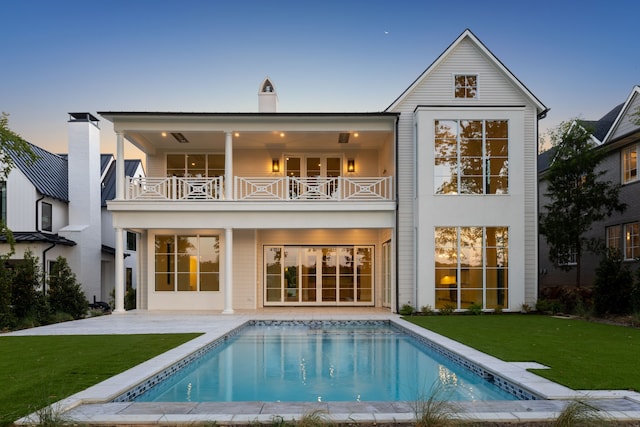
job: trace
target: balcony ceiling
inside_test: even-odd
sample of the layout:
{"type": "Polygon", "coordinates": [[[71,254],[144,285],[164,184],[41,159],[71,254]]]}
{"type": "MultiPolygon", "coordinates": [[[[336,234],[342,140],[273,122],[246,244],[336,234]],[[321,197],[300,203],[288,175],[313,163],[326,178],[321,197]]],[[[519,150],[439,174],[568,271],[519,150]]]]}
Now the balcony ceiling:
{"type": "MultiPolygon", "coordinates": [[[[378,150],[382,145],[393,141],[393,131],[355,131],[351,132],[337,131],[244,131],[242,132],[234,132],[233,141],[234,149],[269,149],[315,151],[346,151],[368,149],[378,150]],[[348,142],[339,142],[342,134],[348,134],[348,142]]],[[[225,143],[225,136],[224,132],[192,131],[173,132],[178,133],[188,142],[180,142],[171,134],[172,130],[162,132],[133,132],[135,131],[125,132],[126,139],[144,151],[149,151],[150,146],[159,151],[224,151],[225,143]]]]}

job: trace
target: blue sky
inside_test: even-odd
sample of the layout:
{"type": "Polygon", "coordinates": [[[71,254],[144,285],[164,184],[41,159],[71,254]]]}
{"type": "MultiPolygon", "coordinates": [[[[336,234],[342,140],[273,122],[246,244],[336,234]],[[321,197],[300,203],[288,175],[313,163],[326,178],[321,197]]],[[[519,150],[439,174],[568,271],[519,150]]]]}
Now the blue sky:
{"type": "MultiPolygon", "coordinates": [[[[640,14],[640,2],[632,0],[572,1],[564,0],[527,2],[516,0],[397,1],[359,0],[289,1],[119,0],[101,1],[81,0],[25,0],[4,2],[0,38],[2,45],[2,67],[0,73],[0,110],[10,114],[10,127],[28,141],[54,152],[66,152],[68,112],[126,111],[257,112],[257,93],[260,82],[269,75],[279,93],[279,112],[366,112],[383,110],[467,28],[472,31],[551,111],[540,124],[543,131],[573,117],[597,119],[626,99],[635,84],[640,84],[640,62],[637,19],[640,14]]],[[[102,152],[114,152],[115,138],[109,122],[102,121],[102,152]]],[[[129,149],[127,157],[141,156],[129,149]]]]}

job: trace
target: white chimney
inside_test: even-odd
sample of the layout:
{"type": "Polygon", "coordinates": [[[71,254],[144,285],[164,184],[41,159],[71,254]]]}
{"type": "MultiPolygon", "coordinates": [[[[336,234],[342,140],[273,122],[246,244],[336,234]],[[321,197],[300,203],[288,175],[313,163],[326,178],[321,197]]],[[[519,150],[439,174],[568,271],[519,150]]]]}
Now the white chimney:
{"type": "Polygon", "coordinates": [[[259,103],[258,110],[260,113],[265,112],[277,112],[278,102],[278,98],[277,93],[274,86],[269,77],[266,77],[261,84],[259,90],[258,97],[259,103]]]}
{"type": "Polygon", "coordinates": [[[101,196],[100,173],[100,137],[99,120],[89,113],[70,113],[70,118],[68,122],[68,171],[69,203],[68,210],[69,224],[60,230],[60,234],[78,244],[71,250],[68,260],[69,264],[82,287],[88,300],[92,301],[94,296],[99,300],[105,300],[101,288],[101,196]]]}

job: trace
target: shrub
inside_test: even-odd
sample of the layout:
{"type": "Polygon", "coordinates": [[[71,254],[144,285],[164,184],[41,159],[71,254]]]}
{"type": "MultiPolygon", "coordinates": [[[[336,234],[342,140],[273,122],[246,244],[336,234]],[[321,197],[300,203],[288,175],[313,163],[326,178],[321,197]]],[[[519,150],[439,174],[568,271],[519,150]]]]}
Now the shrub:
{"type": "Polygon", "coordinates": [[[75,274],[71,270],[65,258],[58,257],[52,269],[49,281],[49,303],[53,312],[62,312],[67,313],[75,319],[79,319],[86,315],[88,308],[88,303],[79,283],[77,283],[75,274]]]}
{"type": "Polygon", "coordinates": [[[133,288],[128,288],[125,294],[125,310],[131,310],[136,309],[136,290],[133,288]]]}
{"type": "Polygon", "coordinates": [[[413,314],[414,310],[413,306],[412,306],[409,304],[405,304],[400,308],[399,313],[399,314],[404,315],[409,315],[413,314]]]}
{"type": "Polygon", "coordinates": [[[455,306],[449,303],[445,303],[439,310],[439,313],[443,315],[448,315],[452,314],[455,310],[455,306]]]}
{"type": "Polygon", "coordinates": [[[596,270],[596,275],[594,283],[594,307],[597,315],[614,314],[627,314],[631,312],[632,306],[630,297],[632,293],[633,285],[633,276],[629,268],[623,265],[621,255],[616,251],[612,251],[602,260],[596,270]]]}
{"type": "Polygon", "coordinates": [[[468,312],[473,315],[480,315],[483,313],[482,310],[482,304],[476,303],[472,303],[468,308],[468,312]]]}
{"type": "Polygon", "coordinates": [[[424,315],[433,315],[434,313],[434,311],[431,305],[426,305],[421,307],[421,313],[424,315]]]}
{"type": "Polygon", "coordinates": [[[6,266],[6,260],[4,257],[0,257],[0,330],[9,329],[15,326],[15,322],[16,320],[12,310],[11,301],[11,291],[13,279],[13,271],[6,266]]]}
{"type": "Polygon", "coordinates": [[[45,301],[39,297],[41,284],[41,273],[38,264],[38,258],[34,256],[30,249],[24,252],[24,259],[15,265],[13,281],[11,288],[11,302],[13,309],[13,313],[17,319],[26,318],[32,318],[34,322],[38,323],[37,314],[42,311],[41,304],[45,301]]]}

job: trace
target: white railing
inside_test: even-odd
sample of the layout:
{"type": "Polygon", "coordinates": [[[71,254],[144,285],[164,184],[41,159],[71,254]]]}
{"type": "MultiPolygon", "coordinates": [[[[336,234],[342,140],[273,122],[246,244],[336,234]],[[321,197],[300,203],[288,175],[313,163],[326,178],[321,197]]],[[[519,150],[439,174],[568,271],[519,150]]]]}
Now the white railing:
{"type": "Polygon", "coordinates": [[[304,178],[296,177],[262,178],[235,177],[234,194],[234,200],[393,200],[393,194],[392,177],[360,177],[356,178],[344,177],[314,177],[304,178]]]}
{"type": "Polygon", "coordinates": [[[161,178],[145,177],[137,178],[127,177],[127,186],[126,199],[131,200],[218,200],[224,198],[223,185],[223,181],[222,177],[207,178],[197,178],[171,177],[161,178]]]}
{"type": "MultiPolygon", "coordinates": [[[[391,177],[311,177],[307,178],[293,177],[263,178],[235,177],[234,184],[234,200],[284,200],[288,201],[303,200],[339,200],[348,201],[367,200],[393,200],[393,186],[391,177]]],[[[126,200],[224,200],[224,184],[223,177],[208,178],[180,177],[171,177],[163,178],[145,177],[137,178],[127,177],[126,200]]]]}

